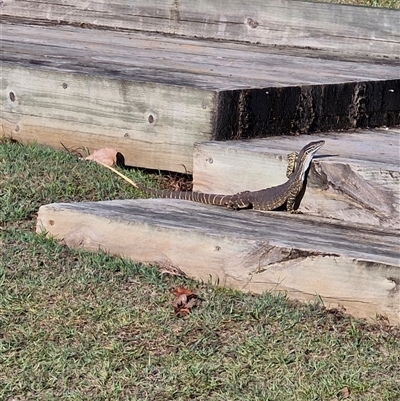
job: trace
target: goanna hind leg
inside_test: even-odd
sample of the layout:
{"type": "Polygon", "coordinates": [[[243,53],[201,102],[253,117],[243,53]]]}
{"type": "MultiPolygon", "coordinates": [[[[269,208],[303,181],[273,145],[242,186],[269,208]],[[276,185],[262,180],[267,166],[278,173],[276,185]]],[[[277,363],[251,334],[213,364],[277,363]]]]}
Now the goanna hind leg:
{"type": "Polygon", "coordinates": [[[246,198],[246,194],[250,193],[250,191],[244,191],[239,193],[238,193],[232,197],[229,201],[226,206],[231,209],[237,210],[251,208],[252,206],[249,200],[247,199],[246,198]]]}
{"type": "Polygon", "coordinates": [[[246,202],[238,200],[234,201],[232,201],[228,202],[226,206],[230,209],[237,210],[251,208],[251,206],[250,202],[246,202]]]}

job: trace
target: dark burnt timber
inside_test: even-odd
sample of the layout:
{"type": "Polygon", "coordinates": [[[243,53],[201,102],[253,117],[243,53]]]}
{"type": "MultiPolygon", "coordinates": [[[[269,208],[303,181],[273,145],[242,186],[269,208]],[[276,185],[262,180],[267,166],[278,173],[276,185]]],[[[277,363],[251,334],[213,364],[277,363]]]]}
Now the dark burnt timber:
{"type": "Polygon", "coordinates": [[[215,119],[214,139],[219,140],[259,138],[276,135],[291,134],[303,134],[326,131],[348,130],[358,128],[370,128],[384,126],[394,126],[400,124],[400,79],[356,82],[308,86],[291,86],[280,88],[272,87],[219,92],[217,96],[218,112],[215,119]]]}

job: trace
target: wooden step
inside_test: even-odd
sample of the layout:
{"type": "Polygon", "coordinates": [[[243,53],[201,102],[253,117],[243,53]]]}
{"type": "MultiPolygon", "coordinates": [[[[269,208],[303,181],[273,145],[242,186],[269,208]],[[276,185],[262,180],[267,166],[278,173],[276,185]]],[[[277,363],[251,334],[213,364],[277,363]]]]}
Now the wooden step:
{"type": "Polygon", "coordinates": [[[264,139],[245,141],[233,141],[209,142],[196,144],[194,154],[194,190],[199,192],[230,194],[248,190],[256,190],[281,184],[286,181],[287,154],[293,151],[298,151],[310,141],[323,139],[327,142],[317,153],[309,173],[306,191],[298,209],[305,213],[317,215],[328,218],[400,229],[400,168],[399,164],[400,148],[400,128],[387,129],[364,130],[357,133],[326,133],[318,135],[290,137],[275,137],[264,139]]]}
{"type": "Polygon", "coordinates": [[[400,124],[400,80],[395,59],[391,64],[376,64],[307,57],[290,49],[273,50],[257,45],[151,35],[138,32],[120,32],[64,26],[37,26],[13,23],[7,19],[2,23],[1,82],[1,134],[25,141],[33,141],[72,149],[114,147],[124,156],[128,165],[181,172],[192,171],[192,152],[194,142],[269,136],[276,134],[400,124]]]}
{"type": "Polygon", "coordinates": [[[283,212],[257,212],[249,210],[235,211],[216,206],[203,205],[187,201],[163,199],[125,200],[91,203],[59,204],[43,205],[38,212],[37,232],[45,231],[70,247],[94,250],[102,249],[115,255],[119,255],[144,263],[162,263],[167,260],[189,276],[206,281],[211,280],[219,284],[257,293],[264,291],[284,291],[294,298],[302,300],[313,300],[319,294],[327,307],[344,306],[348,312],[364,317],[375,318],[377,314],[386,315],[391,323],[400,324],[400,253],[398,232],[390,229],[383,230],[341,223],[329,224],[322,220],[303,215],[293,215],[283,212]]]}
{"type": "Polygon", "coordinates": [[[300,51],[303,55],[309,53],[317,57],[325,55],[369,59],[375,59],[380,62],[388,59],[399,60],[400,48],[400,30],[399,25],[400,11],[386,9],[300,1],[248,0],[244,8],[242,0],[199,1],[185,0],[170,2],[165,1],[129,0],[108,1],[100,0],[91,0],[90,3],[79,0],[54,0],[43,2],[36,2],[29,0],[8,0],[1,3],[2,18],[12,18],[32,23],[49,24],[67,24],[102,29],[118,29],[143,31],[221,40],[257,43],[265,45],[301,47],[300,51]]]}

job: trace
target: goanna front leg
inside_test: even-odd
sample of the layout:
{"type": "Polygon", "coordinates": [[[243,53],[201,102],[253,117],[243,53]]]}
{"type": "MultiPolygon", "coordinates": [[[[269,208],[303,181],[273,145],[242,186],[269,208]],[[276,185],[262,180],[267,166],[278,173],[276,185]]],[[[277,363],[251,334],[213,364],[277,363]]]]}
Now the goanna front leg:
{"type": "Polygon", "coordinates": [[[294,171],[296,167],[297,158],[298,156],[298,152],[292,152],[287,155],[288,167],[287,165],[286,175],[288,179],[294,171]]]}
{"type": "Polygon", "coordinates": [[[294,209],[295,203],[298,193],[299,192],[295,191],[291,193],[290,193],[287,199],[286,206],[287,211],[291,213],[292,214],[303,214],[301,211],[297,210],[294,209]]]}
{"type": "MultiPolygon", "coordinates": [[[[286,174],[287,178],[290,178],[294,171],[295,170],[298,157],[298,152],[292,152],[287,155],[288,164],[286,174]]],[[[288,197],[286,204],[286,210],[292,214],[302,214],[302,212],[294,209],[295,203],[297,196],[300,191],[293,191],[288,197]]]]}

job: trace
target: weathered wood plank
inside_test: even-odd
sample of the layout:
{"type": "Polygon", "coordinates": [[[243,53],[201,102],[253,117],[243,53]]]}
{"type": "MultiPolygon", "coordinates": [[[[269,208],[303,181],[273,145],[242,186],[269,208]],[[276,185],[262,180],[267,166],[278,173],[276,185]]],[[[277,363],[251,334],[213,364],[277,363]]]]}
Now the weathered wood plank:
{"type": "Polygon", "coordinates": [[[379,225],[385,227],[400,228],[400,129],[363,130],[359,133],[331,133],[317,136],[279,137],[248,141],[210,142],[195,145],[193,174],[194,190],[207,193],[231,194],[247,190],[256,190],[281,184],[286,180],[286,155],[294,150],[298,151],[310,140],[325,139],[326,143],[316,156],[308,177],[307,188],[298,210],[308,213],[331,218],[354,222],[379,225]]]}
{"type": "Polygon", "coordinates": [[[203,280],[213,279],[224,285],[255,292],[270,291],[285,291],[295,299],[310,300],[319,294],[327,306],[343,305],[349,312],[358,316],[374,318],[377,313],[385,315],[395,324],[400,324],[400,252],[397,231],[387,229],[385,231],[345,224],[331,224],[304,216],[290,215],[278,212],[231,211],[218,207],[201,205],[186,201],[159,199],[155,200],[135,200],[70,204],[54,204],[42,206],[38,213],[37,232],[44,230],[68,246],[93,250],[100,249],[138,261],[149,263],[168,259],[190,276],[203,280]]]}
{"type": "Polygon", "coordinates": [[[400,52],[400,31],[398,22],[400,11],[297,1],[253,0],[246,2],[246,7],[241,0],[225,0],[217,2],[210,0],[195,2],[190,0],[168,1],[155,0],[150,3],[142,0],[131,1],[125,0],[101,0],[86,2],[75,0],[48,0],[39,2],[31,0],[4,0],[2,4],[2,17],[17,17],[39,22],[66,23],[80,25],[84,24],[95,27],[103,27],[166,33],[194,37],[240,41],[270,45],[311,47],[315,50],[327,49],[333,53],[352,54],[356,53],[361,57],[398,59],[400,52]]]}
{"type": "MultiPolygon", "coordinates": [[[[256,45],[235,43],[213,42],[196,39],[169,37],[139,33],[116,32],[106,31],[102,32],[65,26],[47,27],[23,25],[2,24],[2,61],[24,66],[29,62],[34,65],[39,65],[43,68],[80,70],[85,73],[139,80],[143,82],[152,82],[200,87],[201,89],[227,90],[292,86],[301,85],[307,86],[367,81],[399,81],[397,63],[383,64],[358,63],[320,59],[313,59],[297,54],[293,55],[290,50],[277,54],[266,52],[264,48],[256,45]]],[[[385,93],[386,101],[397,98],[396,91],[385,93]]]]}
{"type": "Polygon", "coordinates": [[[47,70],[40,68],[26,68],[5,63],[2,65],[1,90],[2,114],[1,118],[3,134],[27,142],[36,142],[59,148],[63,145],[71,149],[87,147],[91,151],[106,146],[116,148],[124,156],[126,164],[150,168],[184,172],[192,169],[193,142],[211,140],[212,124],[213,92],[190,87],[165,85],[107,78],[95,75],[78,74],[65,70],[47,70]]]}
{"type": "Polygon", "coordinates": [[[112,145],[123,153],[128,164],[144,167],[184,172],[192,169],[192,143],[207,140],[267,136],[273,134],[304,132],[361,126],[391,125],[400,123],[400,83],[397,66],[318,60],[284,54],[267,54],[259,46],[236,44],[212,43],[203,41],[106,31],[99,35],[96,31],[66,27],[44,27],[4,24],[2,28],[2,50],[1,100],[4,105],[1,116],[4,133],[22,140],[34,140],[54,146],[82,147],[87,145],[90,149],[112,145]]]}

